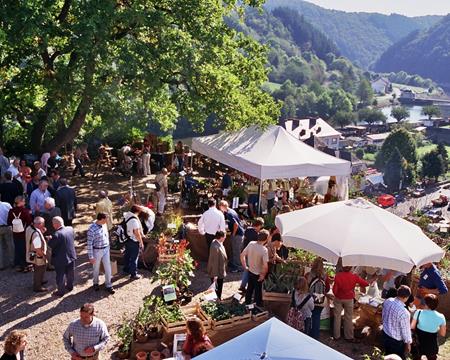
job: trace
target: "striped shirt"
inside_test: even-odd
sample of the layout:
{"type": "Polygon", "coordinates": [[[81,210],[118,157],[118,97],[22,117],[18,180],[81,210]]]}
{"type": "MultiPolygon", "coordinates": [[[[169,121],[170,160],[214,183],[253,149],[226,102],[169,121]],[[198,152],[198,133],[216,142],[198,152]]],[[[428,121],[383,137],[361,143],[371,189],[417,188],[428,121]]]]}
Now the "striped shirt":
{"type": "Polygon", "coordinates": [[[412,338],[410,326],[410,315],[409,311],[405,308],[405,304],[397,298],[390,298],[385,301],[383,305],[382,316],[383,330],[385,334],[394,339],[398,341],[402,341],[405,343],[412,344],[412,338]]]}
{"type": "Polygon", "coordinates": [[[94,249],[100,249],[105,248],[109,246],[109,236],[108,231],[106,225],[100,225],[95,222],[91,224],[87,232],[87,243],[88,255],[90,259],[94,259],[94,249]]]}
{"type": "Polygon", "coordinates": [[[66,350],[71,354],[76,353],[81,356],[90,356],[85,352],[85,348],[94,347],[96,353],[104,349],[110,338],[106,325],[103,321],[95,317],[94,316],[90,325],[83,325],[79,319],[72,321],[69,325],[63,336],[64,345],[66,350]]]}

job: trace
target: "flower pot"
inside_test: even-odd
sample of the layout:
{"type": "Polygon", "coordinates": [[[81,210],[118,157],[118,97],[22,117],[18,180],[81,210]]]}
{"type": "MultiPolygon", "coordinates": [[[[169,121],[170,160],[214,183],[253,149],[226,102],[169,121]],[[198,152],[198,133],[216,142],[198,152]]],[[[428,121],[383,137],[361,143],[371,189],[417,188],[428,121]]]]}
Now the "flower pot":
{"type": "Polygon", "coordinates": [[[150,354],[150,359],[153,360],[161,360],[161,353],[158,351],[152,351],[150,354]]]}
{"type": "Polygon", "coordinates": [[[145,334],[136,334],[136,342],[140,343],[144,343],[147,342],[148,338],[149,337],[145,334]]]}
{"type": "Polygon", "coordinates": [[[190,303],[192,301],[193,293],[190,291],[188,291],[183,294],[183,298],[185,303],[190,303]]]}
{"type": "Polygon", "coordinates": [[[139,360],[147,360],[147,353],[143,351],[139,352],[136,355],[136,359],[139,360]]]}
{"type": "Polygon", "coordinates": [[[149,339],[154,339],[158,338],[160,334],[159,330],[157,326],[150,328],[147,335],[149,339]]]}
{"type": "Polygon", "coordinates": [[[120,349],[117,353],[117,358],[122,359],[128,359],[129,357],[129,353],[127,350],[126,352],[121,350],[120,349]]]}

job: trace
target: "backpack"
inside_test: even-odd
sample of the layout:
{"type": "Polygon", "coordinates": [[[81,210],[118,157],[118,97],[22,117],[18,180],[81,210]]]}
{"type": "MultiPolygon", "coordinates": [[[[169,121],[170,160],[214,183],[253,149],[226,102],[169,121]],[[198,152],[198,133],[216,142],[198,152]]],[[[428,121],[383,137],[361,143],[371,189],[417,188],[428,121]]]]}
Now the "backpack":
{"type": "Polygon", "coordinates": [[[159,182],[155,182],[155,188],[158,193],[161,189],[161,184],[160,186],[159,182]]]}
{"type": "Polygon", "coordinates": [[[131,238],[128,234],[127,229],[127,223],[132,219],[137,219],[137,217],[135,216],[131,216],[127,219],[124,218],[120,224],[116,228],[115,232],[117,236],[119,243],[123,244],[130,240],[131,240],[131,238]]]}
{"type": "Polygon", "coordinates": [[[22,220],[20,219],[21,213],[17,216],[13,213],[14,218],[12,221],[12,231],[15,233],[21,233],[25,231],[22,220]]]}
{"type": "Polygon", "coordinates": [[[314,299],[314,304],[316,305],[320,305],[324,303],[325,299],[326,290],[326,286],[325,282],[322,278],[318,277],[315,277],[311,282],[309,286],[309,291],[312,295],[314,299]]]}

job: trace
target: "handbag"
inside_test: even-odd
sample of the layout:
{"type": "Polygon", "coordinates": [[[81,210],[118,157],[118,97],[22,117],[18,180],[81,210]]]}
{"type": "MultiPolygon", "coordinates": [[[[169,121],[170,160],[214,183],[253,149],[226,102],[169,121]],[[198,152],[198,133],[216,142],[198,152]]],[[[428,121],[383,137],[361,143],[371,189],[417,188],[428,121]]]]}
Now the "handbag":
{"type": "MultiPolygon", "coordinates": [[[[305,328],[305,318],[302,311],[301,310],[306,303],[308,302],[311,297],[309,293],[305,298],[298,306],[292,306],[289,310],[287,317],[286,323],[290,326],[300,331],[304,332],[305,328]]],[[[292,297],[295,304],[294,296],[295,298],[295,293],[294,291],[292,297]]]]}
{"type": "MultiPolygon", "coordinates": [[[[415,358],[420,356],[420,349],[419,338],[416,330],[414,330],[412,330],[412,335],[411,354],[413,358],[415,358]]],[[[419,323],[419,320],[422,310],[418,310],[419,313],[418,314],[416,322],[416,329],[419,323]]]]}

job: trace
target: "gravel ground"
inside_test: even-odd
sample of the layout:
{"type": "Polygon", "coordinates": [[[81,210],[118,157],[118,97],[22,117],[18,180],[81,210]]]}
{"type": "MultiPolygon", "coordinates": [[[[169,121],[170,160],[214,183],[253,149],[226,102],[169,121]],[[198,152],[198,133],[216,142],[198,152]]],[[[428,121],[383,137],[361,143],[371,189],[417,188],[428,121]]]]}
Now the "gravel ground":
{"type": "MultiPolygon", "coordinates": [[[[79,255],[76,270],[75,287],[73,291],[62,298],[51,297],[51,292],[43,294],[32,293],[32,274],[17,273],[13,269],[0,271],[0,353],[6,334],[15,329],[27,329],[29,334],[26,355],[28,360],[51,360],[70,359],[63,346],[62,335],[70,321],[78,317],[79,309],[82,304],[88,302],[94,303],[98,317],[106,322],[112,338],[107,347],[102,353],[102,359],[111,359],[117,345],[116,328],[127,314],[134,314],[142,304],[142,298],[151,293],[156,287],[149,279],[150,273],[145,271],[141,272],[144,276],[140,280],[131,281],[126,277],[117,276],[112,280],[117,293],[109,297],[105,291],[94,292],[92,288],[91,269],[83,242],[86,230],[93,218],[93,207],[97,198],[96,194],[100,189],[107,188],[113,203],[130,189],[128,179],[111,175],[107,175],[94,179],[86,178],[71,182],[76,187],[80,205],[78,217],[74,223],[77,239],[77,251],[79,255]]],[[[333,348],[346,354],[354,359],[362,359],[364,354],[370,354],[373,346],[364,344],[353,345],[343,341],[333,342],[327,333],[322,332],[322,341],[333,348]]],[[[195,295],[205,290],[209,285],[210,281],[204,271],[206,265],[201,263],[191,287],[195,295]]],[[[240,274],[230,274],[224,285],[224,296],[233,295],[238,289],[240,274]]],[[[141,198],[145,196],[145,181],[139,178],[134,184],[141,198]]],[[[48,272],[49,287],[53,290],[55,286],[55,272],[48,272]]],[[[119,214],[120,209],[116,208],[119,214]]]]}

